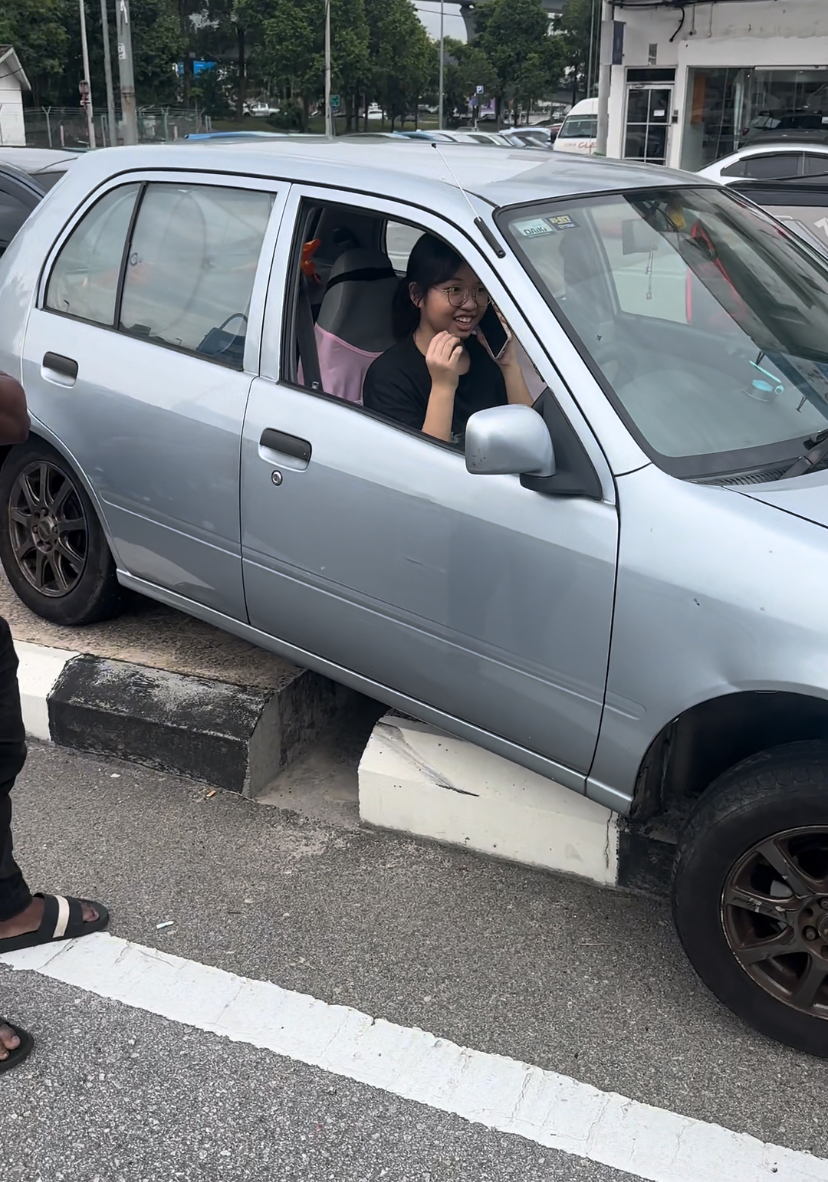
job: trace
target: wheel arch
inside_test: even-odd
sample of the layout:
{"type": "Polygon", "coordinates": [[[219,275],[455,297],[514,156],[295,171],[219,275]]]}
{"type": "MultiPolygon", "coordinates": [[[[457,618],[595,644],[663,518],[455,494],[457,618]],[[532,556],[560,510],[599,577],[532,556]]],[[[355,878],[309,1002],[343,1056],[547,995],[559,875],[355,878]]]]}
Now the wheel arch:
{"type": "MultiPolygon", "coordinates": [[[[33,421],[27,442],[38,441],[44,443],[58,453],[70,467],[74,476],[83,487],[91,502],[98,520],[104,532],[108,546],[118,569],[122,569],[117,549],[101,502],[97,494],[72,454],[57,437],[38,421],[33,421]]],[[[16,448],[23,444],[0,447],[0,471],[16,448]]]]}
{"type": "Polygon", "coordinates": [[[697,703],[666,724],[651,743],[639,767],[630,818],[650,823],[657,818],[681,818],[719,775],[745,758],[771,748],[798,741],[828,739],[828,700],[807,694],[792,692],[740,691],[697,703]]]}

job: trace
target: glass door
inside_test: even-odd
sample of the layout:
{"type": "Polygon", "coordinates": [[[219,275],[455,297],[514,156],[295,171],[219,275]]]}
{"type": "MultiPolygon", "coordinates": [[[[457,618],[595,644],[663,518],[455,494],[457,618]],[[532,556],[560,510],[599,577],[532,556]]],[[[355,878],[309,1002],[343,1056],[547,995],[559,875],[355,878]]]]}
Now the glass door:
{"type": "Polygon", "coordinates": [[[624,154],[625,159],[634,159],[664,165],[667,157],[673,93],[672,86],[633,83],[628,85],[624,154]]]}

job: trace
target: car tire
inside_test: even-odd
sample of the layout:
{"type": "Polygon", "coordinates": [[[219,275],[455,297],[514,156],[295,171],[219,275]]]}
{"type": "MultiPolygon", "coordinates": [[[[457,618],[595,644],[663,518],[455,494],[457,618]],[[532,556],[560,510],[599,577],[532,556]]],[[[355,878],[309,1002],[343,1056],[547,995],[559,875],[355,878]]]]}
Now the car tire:
{"type": "Polygon", "coordinates": [[[43,618],[67,626],[88,624],[117,615],[122,605],[122,597],[111,552],[91,500],[71,466],[58,452],[39,439],[34,438],[12,449],[0,471],[0,559],[13,590],[27,607],[43,618]]]}
{"type": "Polygon", "coordinates": [[[719,777],[702,796],[679,842],[673,877],[673,913],[680,940],[700,978],[722,1003],[761,1033],[801,1051],[828,1058],[828,742],[812,741],[776,747],[745,760],[719,777]]]}

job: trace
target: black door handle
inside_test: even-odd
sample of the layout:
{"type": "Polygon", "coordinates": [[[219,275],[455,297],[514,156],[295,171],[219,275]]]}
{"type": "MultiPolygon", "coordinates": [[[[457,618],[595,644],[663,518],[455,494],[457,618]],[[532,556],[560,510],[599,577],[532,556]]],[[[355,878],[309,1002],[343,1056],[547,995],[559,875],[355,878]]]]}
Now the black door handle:
{"type": "Polygon", "coordinates": [[[271,428],[267,428],[262,433],[259,444],[264,447],[298,459],[306,463],[310,462],[312,451],[311,444],[307,441],[271,428]]]}
{"type": "Polygon", "coordinates": [[[78,373],[78,362],[68,357],[51,352],[47,352],[44,356],[43,361],[43,367],[68,378],[75,379],[78,373]]]}

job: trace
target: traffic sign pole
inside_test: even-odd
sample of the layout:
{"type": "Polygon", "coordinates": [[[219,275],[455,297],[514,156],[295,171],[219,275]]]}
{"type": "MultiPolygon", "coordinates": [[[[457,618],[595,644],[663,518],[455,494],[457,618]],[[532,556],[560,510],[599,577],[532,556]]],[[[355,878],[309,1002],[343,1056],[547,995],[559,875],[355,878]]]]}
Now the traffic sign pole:
{"type": "Polygon", "coordinates": [[[117,42],[124,143],[128,145],[138,144],[137,114],[135,94],[129,0],[117,0],[117,42]]]}
{"type": "Polygon", "coordinates": [[[79,0],[82,54],[84,77],[80,87],[83,107],[85,107],[89,148],[94,149],[96,145],[91,87],[86,23],[85,0],[79,0]]]}
{"type": "Polygon", "coordinates": [[[325,133],[328,138],[332,138],[334,133],[333,114],[331,104],[331,0],[325,0],[325,133]]]}
{"type": "Polygon", "coordinates": [[[115,114],[113,82],[109,36],[108,7],[108,0],[101,0],[101,12],[106,86],[109,138],[110,146],[114,146],[117,142],[117,130],[115,114]]]}

